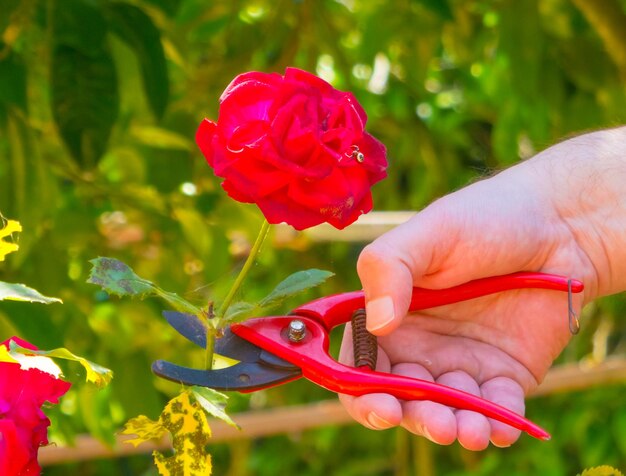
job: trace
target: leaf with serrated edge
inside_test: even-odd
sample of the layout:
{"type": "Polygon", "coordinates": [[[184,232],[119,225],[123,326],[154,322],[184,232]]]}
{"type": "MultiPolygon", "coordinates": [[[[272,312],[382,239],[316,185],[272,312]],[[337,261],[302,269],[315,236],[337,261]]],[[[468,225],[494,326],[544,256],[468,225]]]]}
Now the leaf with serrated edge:
{"type": "Polygon", "coordinates": [[[209,441],[211,433],[205,411],[196,400],[191,398],[191,392],[187,390],[171,400],[166,406],[159,419],[159,423],[171,433],[174,454],[169,457],[157,451],[153,452],[155,463],[161,475],[182,476],[209,476],[212,470],[211,457],[205,448],[209,441]]]}
{"type": "Polygon", "coordinates": [[[259,307],[273,307],[278,305],[286,299],[301,292],[319,285],[335,274],[331,272],[317,269],[309,269],[294,273],[286,278],[274,288],[274,290],[259,303],[259,307]]]}
{"type": "Polygon", "coordinates": [[[165,300],[177,310],[181,312],[192,314],[198,316],[202,316],[202,311],[174,293],[168,292],[162,289],[151,282],[138,276],[128,265],[114,258],[100,257],[89,261],[93,266],[87,281],[89,283],[101,286],[106,292],[120,296],[127,296],[143,298],[147,296],[158,296],[165,300]]]}
{"type": "Polygon", "coordinates": [[[59,348],[47,351],[43,350],[33,350],[22,347],[13,341],[10,341],[10,355],[15,356],[20,354],[25,355],[35,355],[54,358],[60,358],[66,360],[74,361],[79,363],[86,369],[86,380],[95,384],[99,387],[104,387],[110,382],[114,373],[110,370],[86,359],[71,353],[67,348],[59,348]]]}
{"type": "Polygon", "coordinates": [[[149,281],[141,278],[126,264],[116,259],[104,257],[100,257],[89,261],[94,265],[92,269],[87,282],[101,286],[106,292],[120,296],[144,296],[148,294],[156,294],[155,285],[149,281]]]}
{"type": "Polygon", "coordinates": [[[46,304],[55,303],[62,303],[61,299],[44,296],[37,291],[23,284],[15,283],[8,283],[0,281],[0,301],[9,300],[27,302],[33,302],[46,304]]]}
{"type": "Polygon", "coordinates": [[[140,444],[149,441],[160,441],[167,432],[168,430],[162,425],[160,421],[154,421],[143,415],[131,419],[125,424],[121,434],[126,435],[135,435],[135,438],[126,439],[124,442],[134,445],[136,447],[140,444]]]}
{"type": "Polygon", "coordinates": [[[229,397],[210,388],[205,387],[193,386],[190,389],[195,399],[208,413],[234,427],[240,428],[230,417],[225,411],[226,404],[229,397]]]}
{"type": "Polygon", "coordinates": [[[20,232],[23,230],[19,222],[12,220],[7,220],[4,226],[0,230],[0,261],[4,261],[6,255],[10,253],[18,250],[19,246],[15,243],[4,241],[4,239],[13,233],[20,232]]]}

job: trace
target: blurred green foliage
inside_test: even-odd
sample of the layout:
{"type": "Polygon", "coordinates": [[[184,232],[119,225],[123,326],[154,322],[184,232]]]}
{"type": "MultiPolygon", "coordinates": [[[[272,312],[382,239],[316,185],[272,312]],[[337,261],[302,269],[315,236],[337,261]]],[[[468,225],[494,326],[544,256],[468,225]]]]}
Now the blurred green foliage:
{"type": "MultiPolygon", "coordinates": [[[[226,197],[193,143],[195,129],[203,117],[216,118],[219,94],[236,74],[249,70],[279,71],[291,64],[317,73],[339,88],[353,90],[369,114],[368,130],[389,146],[390,178],[374,188],[376,210],[415,209],[483,174],[526,157],[571,133],[626,123],[626,105],[626,0],[555,0],[221,0],[0,0],[0,211],[23,224],[19,251],[0,266],[2,280],[27,283],[45,294],[63,298],[65,304],[48,307],[7,302],[0,305],[1,338],[16,334],[44,348],[64,347],[114,370],[116,378],[104,392],[77,382],[53,414],[52,440],[69,441],[83,431],[109,442],[125,420],[141,413],[155,418],[178,387],[151,376],[150,363],[159,357],[177,362],[201,362],[203,357],[163,322],[160,302],[116,300],[87,284],[88,260],[100,255],[120,258],[143,276],[199,305],[223,296],[263,218],[254,207],[237,204],[226,197]]],[[[528,414],[551,430],[555,438],[547,444],[523,437],[515,447],[472,454],[457,446],[438,447],[400,431],[373,432],[356,426],[326,429],[213,447],[215,474],[472,475],[570,475],[600,463],[626,468],[626,410],[623,385],[530,401],[528,414]]],[[[297,245],[266,246],[241,299],[258,300],[289,273],[309,266],[333,270],[337,276],[321,291],[336,292],[359,287],[354,267],[361,244],[318,244],[298,240],[297,245]]],[[[566,350],[561,360],[600,359],[610,352],[624,352],[626,299],[612,296],[589,306],[583,331],[566,350]]],[[[70,464],[45,470],[47,475],[155,475],[150,456],[70,464]]],[[[232,396],[231,411],[311,401],[331,396],[304,381],[252,397],[232,396]]],[[[65,374],[73,378],[81,369],[67,363],[65,374]]]]}

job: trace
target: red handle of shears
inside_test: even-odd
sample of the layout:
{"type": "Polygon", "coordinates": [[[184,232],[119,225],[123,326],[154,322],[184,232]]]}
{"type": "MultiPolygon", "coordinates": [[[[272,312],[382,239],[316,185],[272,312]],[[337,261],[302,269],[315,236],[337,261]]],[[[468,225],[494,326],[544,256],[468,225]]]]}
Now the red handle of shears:
{"type": "MultiPolygon", "coordinates": [[[[472,299],[508,290],[536,288],[561,291],[579,293],[584,289],[583,283],[577,280],[550,274],[534,272],[520,272],[507,275],[483,278],[449,288],[434,290],[414,287],[409,311],[413,312],[472,299]]],[[[349,321],[354,310],[365,307],[363,290],[324,297],[313,301],[294,309],[291,314],[311,317],[323,322],[328,330],[349,321]]]]}
{"type": "MultiPolygon", "coordinates": [[[[372,393],[387,393],[404,400],[430,400],[457,408],[475,411],[524,431],[537,438],[545,440],[551,437],[545,430],[523,417],[503,407],[465,392],[427,381],[346,366],[336,361],[328,354],[329,340],[328,331],[335,326],[347,322],[354,310],[364,307],[363,291],[330,296],[313,301],[294,310],[292,314],[305,323],[307,332],[306,337],[296,343],[287,338],[287,328],[294,317],[279,316],[254,319],[230,327],[233,332],[256,345],[301,368],[304,377],[331,391],[357,396],[372,393]]],[[[577,293],[583,291],[583,283],[559,276],[537,273],[516,273],[510,275],[481,279],[450,288],[439,290],[428,290],[414,287],[410,310],[415,311],[457,302],[511,289],[536,288],[577,293]]]]}

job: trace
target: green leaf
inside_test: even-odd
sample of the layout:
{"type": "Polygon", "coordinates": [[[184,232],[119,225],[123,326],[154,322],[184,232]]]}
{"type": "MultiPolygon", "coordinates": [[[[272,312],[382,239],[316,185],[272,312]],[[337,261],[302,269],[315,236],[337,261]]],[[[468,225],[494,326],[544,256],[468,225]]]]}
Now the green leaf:
{"type": "Polygon", "coordinates": [[[169,150],[176,150],[189,151],[194,150],[195,144],[187,137],[172,131],[161,128],[148,126],[134,126],[131,130],[132,135],[136,138],[143,144],[151,147],[169,150]]]}
{"type": "Polygon", "coordinates": [[[225,320],[232,322],[239,322],[250,316],[255,310],[261,310],[259,306],[248,302],[243,301],[239,301],[234,303],[230,305],[225,315],[225,320]]]}
{"type": "Polygon", "coordinates": [[[126,264],[113,258],[101,257],[89,261],[94,265],[86,282],[101,286],[106,292],[120,296],[127,296],[143,298],[147,296],[157,296],[165,300],[177,310],[198,316],[202,316],[202,311],[198,308],[174,293],[165,291],[151,282],[140,277],[126,264]]]}
{"type": "Polygon", "coordinates": [[[65,348],[58,348],[47,351],[43,350],[34,350],[22,347],[11,340],[9,350],[10,354],[36,355],[53,358],[58,358],[78,362],[84,367],[87,373],[86,380],[95,384],[99,387],[103,387],[109,384],[113,376],[113,372],[109,369],[90,361],[71,352],[65,348]]]}
{"type": "Polygon", "coordinates": [[[112,258],[101,257],[89,261],[94,264],[87,282],[101,286],[106,291],[110,294],[114,294],[120,296],[135,296],[142,297],[148,294],[156,294],[155,290],[156,286],[152,283],[139,277],[129,266],[122,262],[112,258]]]}
{"type": "Polygon", "coordinates": [[[158,118],[162,117],[168,102],[169,92],[169,84],[166,61],[159,31],[150,18],[144,11],[137,7],[126,3],[115,2],[108,5],[107,12],[110,19],[110,27],[135,53],[141,68],[144,86],[149,103],[154,113],[158,118]]]}
{"type": "Polygon", "coordinates": [[[201,405],[203,409],[211,415],[225,422],[230,425],[239,429],[240,428],[230,417],[225,411],[228,398],[227,396],[210,388],[205,387],[193,386],[190,389],[196,401],[201,405]]]}
{"type": "Polygon", "coordinates": [[[109,137],[118,114],[119,106],[116,71],[110,53],[104,49],[93,54],[86,54],[73,46],[59,45],[54,48],[52,60],[52,105],[53,115],[61,136],[73,157],[84,167],[90,168],[94,166],[106,150],[109,137]]]}
{"type": "Polygon", "coordinates": [[[289,276],[276,286],[272,292],[260,301],[259,306],[264,308],[277,306],[286,299],[292,296],[321,284],[334,275],[334,273],[328,271],[316,269],[308,269],[310,270],[299,271],[289,276]]]}
{"type": "Polygon", "coordinates": [[[57,298],[44,296],[37,291],[23,284],[13,283],[8,283],[0,281],[0,301],[7,300],[27,302],[33,302],[46,304],[57,303],[62,303],[62,300],[57,298]]]}
{"type": "Polygon", "coordinates": [[[159,8],[163,11],[168,15],[172,17],[177,13],[181,5],[182,0],[145,0],[149,3],[159,8]]]}
{"type": "Polygon", "coordinates": [[[21,0],[2,0],[2,7],[0,10],[0,32],[4,32],[6,27],[10,22],[12,15],[14,11],[20,4],[21,0]]]}
{"type": "Polygon", "coordinates": [[[454,16],[450,6],[447,0],[414,0],[415,3],[421,4],[445,20],[450,21],[454,20],[454,16]]]}
{"type": "Polygon", "coordinates": [[[335,274],[331,272],[317,269],[308,269],[310,270],[299,271],[287,277],[281,282],[265,297],[259,303],[251,303],[243,301],[236,302],[229,306],[224,317],[224,321],[229,322],[240,322],[253,315],[261,315],[270,309],[279,305],[287,299],[297,294],[321,284],[335,274]]]}
{"type": "MultiPolygon", "coordinates": [[[[0,55],[0,104],[15,105],[26,113],[27,106],[26,83],[26,67],[21,57],[13,51],[9,49],[4,55],[0,55]]],[[[0,52],[8,47],[0,41],[0,52]]]]}
{"type": "MultiPolygon", "coordinates": [[[[107,31],[107,25],[100,9],[95,6],[95,2],[87,0],[65,0],[51,3],[54,7],[52,24],[54,29],[54,46],[61,45],[70,47],[88,56],[98,56],[105,47],[105,42],[107,31]]],[[[70,86],[74,87],[77,85],[73,82],[70,86]]]]}

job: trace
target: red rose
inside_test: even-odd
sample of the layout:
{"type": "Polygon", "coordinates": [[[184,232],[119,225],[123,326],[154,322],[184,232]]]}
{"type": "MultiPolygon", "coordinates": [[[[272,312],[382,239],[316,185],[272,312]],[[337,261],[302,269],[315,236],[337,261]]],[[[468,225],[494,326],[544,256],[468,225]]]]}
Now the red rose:
{"type": "MultiPolygon", "coordinates": [[[[37,454],[39,447],[48,443],[47,431],[50,421],[40,408],[45,402],[58,403],[59,397],[66,393],[71,384],[35,368],[24,370],[19,363],[0,362],[0,475],[5,476],[14,476],[39,475],[41,470],[37,460],[37,454]]],[[[21,346],[37,350],[33,345],[14,337],[0,344],[8,348],[11,339],[21,346]]]]}
{"type": "Polygon", "coordinates": [[[338,91],[325,81],[307,72],[289,67],[284,75],[249,72],[236,77],[221,95],[218,123],[205,119],[200,125],[196,135],[196,141],[216,175],[223,178],[222,186],[232,198],[241,202],[256,203],[270,223],[285,222],[300,230],[325,222],[341,229],[355,221],[360,214],[369,212],[372,207],[371,186],[386,176],[386,154],[384,145],[364,130],[367,116],[351,93],[338,91]]]}

